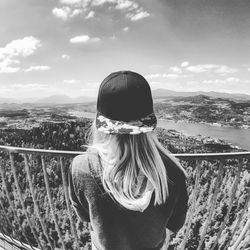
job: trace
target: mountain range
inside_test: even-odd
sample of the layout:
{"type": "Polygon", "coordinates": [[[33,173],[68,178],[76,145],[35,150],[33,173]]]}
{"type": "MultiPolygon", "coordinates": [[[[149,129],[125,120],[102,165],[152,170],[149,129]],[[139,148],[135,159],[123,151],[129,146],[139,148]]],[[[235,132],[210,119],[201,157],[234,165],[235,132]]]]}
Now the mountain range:
{"type": "Polygon", "coordinates": [[[246,100],[244,101],[250,100],[250,95],[240,93],[232,94],[233,93],[219,92],[212,91],[208,92],[203,91],[187,92],[180,92],[164,89],[157,89],[152,91],[152,94],[154,98],[174,97],[182,97],[195,96],[199,95],[208,96],[214,98],[224,98],[229,99],[246,100]]]}
{"type": "MultiPolygon", "coordinates": [[[[92,102],[96,101],[96,97],[81,96],[77,97],[70,97],[66,95],[53,95],[48,97],[39,99],[31,98],[33,99],[20,99],[8,98],[0,97],[0,103],[14,103],[18,104],[27,103],[31,103],[39,105],[40,104],[64,104],[81,103],[85,103],[92,102]]],[[[202,91],[190,92],[180,92],[164,89],[156,89],[151,91],[154,99],[169,97],[184,97],[202,95],[208,96],[214,98],[218,98],[235,99],[239,100],[246,101],[250,100],[250,95],[238,93],[236,94],[221,92],[213,92],[215,91],[207,92],[202,91]]]]}

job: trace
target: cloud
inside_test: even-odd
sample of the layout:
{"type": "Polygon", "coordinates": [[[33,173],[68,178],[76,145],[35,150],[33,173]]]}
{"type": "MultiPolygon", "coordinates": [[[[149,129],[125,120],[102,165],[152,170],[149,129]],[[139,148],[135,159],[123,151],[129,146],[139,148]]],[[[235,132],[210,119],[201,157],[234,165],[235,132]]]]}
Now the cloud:
{"type": "Polygon", "coordinates": [[[64,59],[69,60],[70,58],[71,57],[67,54],[62,54],[61,58],[64,59]]]}
{"type": "Polygon", "coordinates": [[[125,16],[132,21],[137,21],[144,18],[151,16],[146,10],[133,0],[59,0],[57,7],[53,8],[52,12],[56,17],[66,21],[70,18],[76,17],[83,13],[86,19],[94,17],[95,11],[94,11],[96,7],[99,7],[105,4],[109,4],[110,10],[122,11],[122,13],[125,13],[125,16]]]}
{"type": "Polygon", "coordinates": [[[71,11],[71,9],[69,7],[65,6],[61,7],[63,8],[54,8],[52,11],[52,12],[56,17],[61,19],[63,20],[67,20],[69,18],[71,11]]]}
{"type": "Polygon", "coordinates": [[[225,79],[215,79],[203,80],[202,83],[205,84],[236,84],[240,82],[242,83],[246,83],[246,80],[242,80],[238,78],[234,77],[229,77],[225,79]]]}
{"type": "Polygon", "coordinates": [[[90,11],[86,16],[85,19],[89,19],[94,17],[95,13],[94,11],[90,11]]]}
{"type": "Polygon", "coordinates": [[[189,62],[187,61],[185,61],[181,63],[181,67],[187,67],[189,64],[189,62]]]}
{"type": "Polygon", "coordinates": [[[48,85],[46,84],[30,83],[32,84],[22,84],[16,83],[18,84],[13,84],[12,87],[20,89],[39,89],[39,90],[43,89],[47,89],[48,87],[48,85]]]}
{"type": "Polygon", "coordinates": [[[133,9],[137,9],[139,6],[138,4],[133,1],[127,0],[120,0],[115,7],[117,9],[131,9],[129,10],[133,9]]]}
{"type": "Polygon", "coordinates": [[[75,9],[71,12],[70,17],[80,16],[79,15],[84,11],[82,9],[75,9]]]}
{"type": "Polygon", "coordinates": [[[114,4],[112,3],[116,3],[121,0],[116,1],[118,0],[88,0],[90,1],[86,1],[89,2],[94,6],[98,6],[109,3],[114,4]]]}
{"type": "Polygon", "coordinates": [[[80,5],[82,1],[83,0],[60,0],[61,5],[62,4],[75,5],[80,5]]]}
{"type": "Polygon", "coordinates": [[[25,57],[29,56],[34,53],[35,50],[41,46],[41,44],[40,40],[36,39],[35,37],[29,36],[30,37],[25,37],[22,39],[13,40],[4,47],[2,48],[0,48],[0,60],[6,57],[7,56],[13,57],[16,56],[21,56],[25,57]]]}
{"type": "Polygon", "coordinates": [[[134,14],[135,13],[129,13],[127,14],[127,18],[128,18],[132,21],[137,21],[144,18],[148,17],[151,15],[146,11],[141,10],[139,11],[138,12],[134,14]]]}
{"type": "Polygon", "coordinates": [[[129,27],[124,27],[123,30],[125,32],[127,32],[129,29],[129,27]]]}
{"type": "Polygon", "coordinates": [[[226,79],[226,81],[231,82],[238,82],[241,80],[238,78],[234,77],[230,77],[226,79]]]}
{"type": "Polygon", "coordinates": [[[229,73],[234,73],[238,72],[238,69],[234,68],[231,68],[225,65],[218,65],[218,67],[215,72],[224,74],[229,73]]]}
{"type": "Polygon", "coordinates": [[[176,66],[173,66],[169,68],[170,71],[175,73],[180,74],[182,73],[182,69],[176,66]]]}
{"type": "Polygon", "coordinates": [[[0,73],[14,73],[20,71],[20,67],[18,67],[14,64],[19,64],[20,62],[19,58],[23,57],[27,57],[31,55],[40,47],[41,47],[41,41],[36,38],[32,36],[29,36],[22,39],[13,40],[4,47],[0,48],[0,73]]]}
{"type": "Polygon", "coordinates": [[[15,64],[19,63],[19,60],[15,60],[10,58],[5,58],[4,60],[0,60],[0,73],[15,73],[19,71],[20,69],[20,67],[13,66],[13,64],[15,64]]]}
{"type": "Polygon", "coordinates": [[[25,69],[25,72],[36,71],[46,71],[51,69],[51,67],[50,66],[42,65],[38,65],[36,66],[30,66],[29,68],[25,69]]]}
{"type": "Polygon", "coordinates": [[[99,42],[101,39],[97,37],[90,38],[88,35],[83,35],[79,36],[76,36],[70,39],[70,43],[86,43],[99,42]]]}
{"type": "Polygon", "coordinates": [[[187,67],[186,66],[186,70],[194,73],[213,72],[222,74],[233,73],[234,73],[238,71],[238,69],[232,68],[229,67],[225,65],[209,64],[204,64],[200,65],[191,65],[187,67]]]}
{"type": "Polygon", "coordinates": [[[211,70],[212,69],[218,68],[217,67],[217,65],[209,64],[205,64],[203,65],[194,65],[186,67],[186,70],[194,73],[198,73],[207,72],[211,70]]]}
{"type": "Polygon", "coordinates": [[[154,74],[151,74],[146,76],[146,79],[162,78],[172,79],[176,79],[181,78],[188,77],[188,75],[170,74],[165,74],[158,73],[154,74]]]}

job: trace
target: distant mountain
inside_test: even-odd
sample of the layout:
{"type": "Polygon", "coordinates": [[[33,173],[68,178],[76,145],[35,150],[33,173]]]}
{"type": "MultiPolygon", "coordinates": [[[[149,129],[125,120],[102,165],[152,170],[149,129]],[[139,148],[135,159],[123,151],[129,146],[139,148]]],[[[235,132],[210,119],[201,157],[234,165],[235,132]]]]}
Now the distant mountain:
{"type": "MultiPolygon", "coordinates": [[[[44,104],[63,104],[84,103],[96,101],[96,97],[81,96],[77,97],[70,97],[66,95],[53,95],[48,97],[39,99],[35,98],[18,99],[10,98],[6,98],[0,97],[0,104],[13,104],[30,103],[39,104],[37,105],[44,104]]],[[[213,92],[215,91],[207,92],[202,91],[192,92],[180,92],[164,89],[154,89],[156,90],[152,90],[153,99],[154,98],[158,99],[156,98],[177,97],[181,97],[204,96],[208,96],[214,98],[222,98],[242,100],[250,100],[250,95],[244,94],[234,94],[219,92],[213,92]]]]}
{"type": "Polygon", "coordinates": [[[43,98],[36,101],[35,103],[44,104],[64,104],[79,103],[83,103],[90,102],[95,100],[95,98],[91,97],[84,96],[80,96],[75,98],[70,97],[66,95],[53,95],[46,98],[43,98]]]}
{"type": "Polygon", "coordinates": [[[211,97],[210,97],[206,95],[196,95],[194,96],[189,96],[185,97],[181,96],[180,98],[180,96],[172,98],[172,100],[177,101],[181,101],[195,103],[203,103],[207,101],[211,100],[211,97]]]}
{"type": "Polygon", "coordinates": [[[210,91],[210,92],[199,91],[193,92],[180,92],[164,89],[156,89],[152,91],[152,94],[154,98],[161,98],[173,96],[180,97],[185,97],[192,96],[203,95],[215,98],[225,98],[229,99],[246,100],[250,100],[250,95],[244,94],[235,94],[219,92],[210,91]]]}
{"type": "Polygon", "coordinates": [[[18,101],[16,99],[10,98],[6,98],[0,97],[0,103],[15,103],[18,101]]]}

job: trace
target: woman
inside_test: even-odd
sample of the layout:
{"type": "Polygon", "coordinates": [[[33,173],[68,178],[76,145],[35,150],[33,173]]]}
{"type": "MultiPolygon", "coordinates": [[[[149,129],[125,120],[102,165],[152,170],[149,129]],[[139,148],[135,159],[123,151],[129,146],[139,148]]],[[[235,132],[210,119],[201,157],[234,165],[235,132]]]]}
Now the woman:
{"type": "Polygon", "coordinates": [[[97,115],[92,127],[92,142],[85,154],[74,157],[69,173],[69,189],[71,200],[75,210],[82,220],[90,223],[91,231],[92,249],[105,250],[151,250],[162,249],[166,236],[166,227],[176,233],[184,224],[186,215],[188,198],[185,181],[186,177],[185,171],[176,159],[169,154],[158,141],[154,131],[156,124],[156,118],[153,111],[153,104],[151,92],[148,82],[139,74],[129,71],[121,71],[110,74],[100,85],[97,103],[97,115]]]}

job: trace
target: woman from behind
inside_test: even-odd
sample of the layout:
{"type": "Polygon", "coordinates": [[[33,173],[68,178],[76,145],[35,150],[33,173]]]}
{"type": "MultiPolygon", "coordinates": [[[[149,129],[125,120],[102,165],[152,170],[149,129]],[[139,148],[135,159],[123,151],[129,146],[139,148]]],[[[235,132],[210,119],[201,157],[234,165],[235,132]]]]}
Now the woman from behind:
{"type": "Polygon", "coordinates": [[[92,249],[105,250],[154,250],[163,249],[167,228],[174,232],[178,231],[183,226],[186,217],[188,197],[186,186],[186,173],[178,161],[160,144],[154,131],[157,121],[153,109],[152,95],[148,82],[139,74],[129,71],[120,71],[111,74],[100,84],[97,103],[97,114],[92,126],[92,141],[85,153],[74,158],[69,171],[69,191],[73,207],[82,220],[91,223],[91,233],[92,249]]]}

